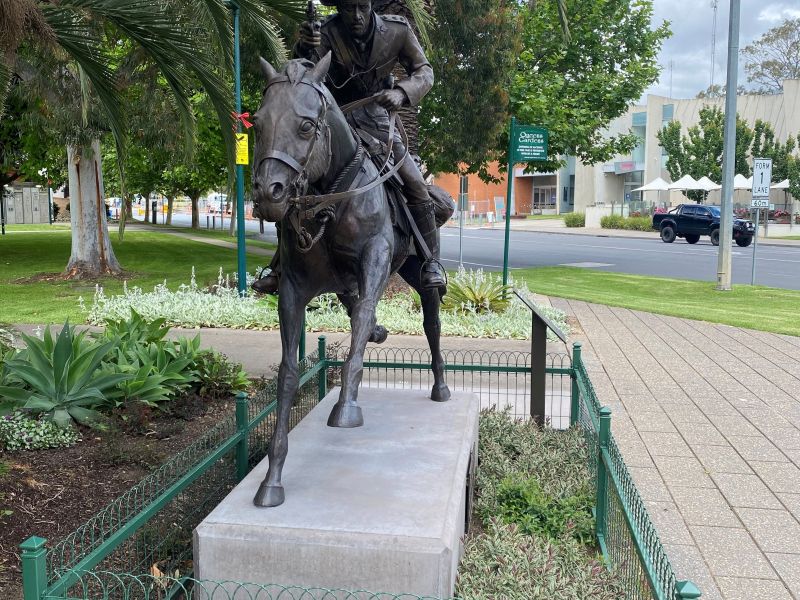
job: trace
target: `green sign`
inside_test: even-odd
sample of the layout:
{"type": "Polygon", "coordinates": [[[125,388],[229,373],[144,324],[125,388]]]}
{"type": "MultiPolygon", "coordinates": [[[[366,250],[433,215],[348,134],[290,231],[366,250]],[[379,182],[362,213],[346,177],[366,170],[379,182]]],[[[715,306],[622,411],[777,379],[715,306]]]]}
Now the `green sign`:
{"type": "Polygon", "coordinates": [[[542,127],[520,126],[513,128],[512,151],[512,164],[535,161],[546,161],[548,152],[548,131],[542,127]]]}

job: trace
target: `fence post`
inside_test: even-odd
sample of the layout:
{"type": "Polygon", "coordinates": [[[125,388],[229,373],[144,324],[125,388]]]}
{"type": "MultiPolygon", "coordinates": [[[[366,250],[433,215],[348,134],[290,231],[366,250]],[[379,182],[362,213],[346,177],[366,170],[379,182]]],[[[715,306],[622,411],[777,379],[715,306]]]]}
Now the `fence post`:
{"type": "Polygon", "coordinates": [[[321,401],[327,393],[327,372],[326,339],[324,335],[318,336],[318,355],[320,362],[324,364],[318,374],[318,399],[321,401]]]}
{"type": "Polygon", "coordinates": [[[605,546],[605,540],[607,520],[607,471],[605,463],[603,459],[603,450],[607,450],[609,445],[611,420],[611,410],[607,407],[602,407],[599,414],[600,426],[598,434],[597,463],[597,483],[596,512],[595,516],[596,520],[596,534],[602,548],[605,546]]]}
{"type": "Polygon", "coordinates": [[[248,430],[249,420],[248,410],[249,406],[249,400],[246,392],[239,392],[236,397],[236,423],[237,431],[241,437],[236,448],[236,459],[237,481],[242,481],[248,473],[249,451],[248,447],[249,439],[249,434],[248,430]]]}
{"type": "Polygon", "coordinates": [[[693,600],[701,597],[701,591],[690,581],[679,581],[676,585],[676,596],[680,599],[691,599],[693,600]]]}
{"type": "Polygon", "coordinates": [[[570,425],[573,426],[578,422],[579,408],[579,396],[580,394],[577,379],[577,369],[582,360],[581,354],[582,350],[582,342],[574,342],[573,347],[571,382],[571,400],[570,425]]]}
{"type": "Polygon", "coordinates": [[[23,542],[20,547],[22,551],[21,561],[22,565],[23,595],[24,600],[40,600],[47,586],[47,552],[45,545],[47,540],[36,536],[32,536],[23,542]]]}

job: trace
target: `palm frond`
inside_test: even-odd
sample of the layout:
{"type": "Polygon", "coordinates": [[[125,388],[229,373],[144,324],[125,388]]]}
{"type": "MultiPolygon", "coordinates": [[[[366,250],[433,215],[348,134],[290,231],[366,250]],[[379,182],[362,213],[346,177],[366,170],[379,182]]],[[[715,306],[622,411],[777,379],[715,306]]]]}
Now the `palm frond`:
{"type": "Polygon", "coordinates": [[[0,122],[2,121],[5,110],[5,105],[11,81],[11,68],[3,62],[0,57],[0,122]]]}
{"type": "Polygon", "coordinates": [[[108,120],[109,127],[119,147],[124,147],[125,131],[121,97],[117,90],[114,73],[110,67],[108,56],[103,52],[101,42],[83,20],[66,6],[60,4],[43,7],[43,14],[55,37],[57,44],[62,47],[79,66],[83,76],[89,81],[108,120]]]}
{"type": "Polygon", "coordinates": [[[419,33],[419,37],[420,41],[426,48],[430,48],[430,42],[429,31],[434,25],[435,19],[425,8],[424,0],[405,0],[409,11],[412,15],[419,33]]]}
{"type": "Polygon", "coordinates": [[[559,19],[565,44],[569,44],[571,37],[569,27],[569,22],[567,8],[566,4],[566,0],[557,0],[557,4],[559,16],[559,19]]]}

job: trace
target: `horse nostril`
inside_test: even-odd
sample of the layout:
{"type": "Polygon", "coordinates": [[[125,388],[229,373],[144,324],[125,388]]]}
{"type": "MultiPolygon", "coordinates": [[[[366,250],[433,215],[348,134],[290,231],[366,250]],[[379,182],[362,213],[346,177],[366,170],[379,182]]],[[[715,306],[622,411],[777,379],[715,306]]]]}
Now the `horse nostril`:
{"type": "Polygon", "coordinates": [[[256,180],[253,182],[253,186],[255,190],[259,190],[261,187],[260,181],[256,180]]]}
{"type": "Polygon", "coordinates": [[[284,190],[284,186],[280,183],[275,182],[270,187],[270,194],[274,200],[279,200],[283,196],[284,190]]]}

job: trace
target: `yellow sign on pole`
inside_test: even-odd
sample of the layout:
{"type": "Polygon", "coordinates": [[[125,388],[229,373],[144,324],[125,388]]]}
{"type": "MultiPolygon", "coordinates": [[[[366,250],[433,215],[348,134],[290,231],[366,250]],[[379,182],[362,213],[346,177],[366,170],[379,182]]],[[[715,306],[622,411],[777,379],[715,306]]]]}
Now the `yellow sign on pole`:
{"type": "Polygon", "coordinates": [[[236,133],[236,165],[249,165],[249,160],[248,135],[244,133],[236,133]]]}

